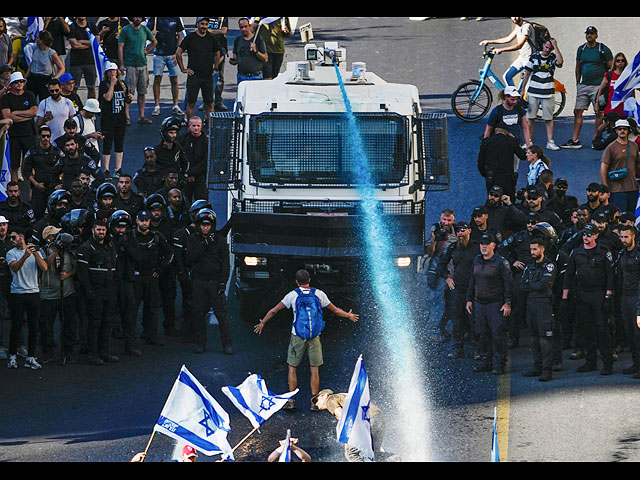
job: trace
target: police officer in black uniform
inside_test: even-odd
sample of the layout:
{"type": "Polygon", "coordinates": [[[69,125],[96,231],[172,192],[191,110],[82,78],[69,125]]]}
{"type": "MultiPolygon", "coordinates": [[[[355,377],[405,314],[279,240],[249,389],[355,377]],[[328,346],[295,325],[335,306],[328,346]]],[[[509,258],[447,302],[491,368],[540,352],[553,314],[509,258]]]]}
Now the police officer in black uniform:
{"type": "Polygon", "coordinates": [[[26,153],[21,167],[23,178],[28,181],[31,187],[31,204],[36,218],[40,218],[44,213],[46,206],[48,197],[60,183],[60,175],[61,171],[58,165],[59,160],[62,153],[56,146],[51,143],[51,129],[46,125],[39,127],[38,143],[26,153]]]}
{"type": "Polygon", "coordinates": [[[135,305],[132,313],[136,319],[141,303],[144,303],[143,314],[143,326],[147,344],[154,345],[164,345],[158,334],[158,313],[162,305],[162,296],[159,281],[160,274],[171,264],[173,257],[172,247],[161,233],[150,229],[151,215],[145,210],[141,210],[136,217],[136,228],[132,230],[133,241],[126,243],[126,250],[134,268],[134,275],[135,305]]]}
{"type": "Polygon", "coordinates": [[[155,147],[148,146],[144,148],[144,164],[143,168],[137,171],[133,178],[133,183],[138,193],[145,198],[159,190],[163,184],[164,174],[158,169],[157,162],[157,157],[155,151],[155,147]]]}
{"type": "Polygon", "coordinates": [[[495,237],[498,244],[503,242],[502,234],[494,228],[488,226],[488,209],[484,206],[476,206],[472,212],[471,236],[471,240],[478,242],[484,233],[492,233],[495,237]]]}
{"type": "Polygon", "coordinates": [[[33,224],[31,239],[32,243],[39,245],[43,245],[44,241],[42,237],[42,232],[46,226],[54,226],[58,228],[62,228],[61,218],[70,211],[70,206],[71,196],[69,192],[65,190],[60,189],[53,192],[49,197],[47,201],[47,209],[45,215],[33,224]]]}
{"type": "MultiPolygon", "coordinates": [[[[131,258],[127,253],[127,243],[134,241],[131,232],[133,225],[133,220],[130,214],[124,210],[118,210],[110,216],[109,224],[111,233],[118,252],[117,268],[118,288],[118,303],[122,332],[125,340],[124,345],[125,352],[132,356],[140,356],[141,352],[136,346],[136,337],[135,332],[137,313],[136,309],[135,284],[135,269],[131,258]]],[[[131,243],[131,248],[135,249],[135,245],[131,243]]]]}
{"type": "Polygon", "coordinates": [[[189,130],[179,138],[178,142],[183,148],[186,156],[189,162],[189,169],[187,172],[187,180],[184,186],[183,191],[186,198],[189,201],[208,198],[207,182],[208,138],[202,130],[202,118],[194,116],[189,119],[188,125],[189,130]]]}
{"type": "Polygon", "coordinates": [[[526,227],[526,218],[522,211],[512,204],[510,197],[504,194],[503,188],[498,185],[495,185],[489,190],[487,200],[484,205],[488,214],[487,225],[497,231],[505,238],[508,236],[507,233],[521,230],[526,227]]]}
{"type": "Polygon", "coordinates": [[[511,312],[511,292],[513,281],[509,264],[507,260],[495,252],[496,240],[491,234],[485,234],[480,241],[480,255],[475,257],[467,295],[466,310],[474,315],[474,322],[479,343],[478,348],[482,360],[481,364],[474,368],[474,372],[484,372],[491,371],[495,375],[501,375],[505,373],[505,368],[508,356],[507,335],[507,318],[511,312]]]}
{"type": "Polygon", "coordinates": [[[182,188],[186,181],[187,173],[189,169],[189,161],[183,149],[177,140],[180,129],[186,125],[183,118],[171,117],[167,117],[162,122],[160,131],[162,141],[155,148],[157,167],[161,174],[165,174],[170,167],[174,168],[179,174],[179,181],[178,188],[182,188]]]}
{"type": "Polygon", "coordinates": [[[98,219],[108,223],[109,220],[112,214],[117,210],[114,204],[118,192],[116,187],[111,183],[105,182],[97,187],[95,201],[93,207],[94,219],[98,220],[98,219]]]}
{"type": "Polygon", "coordinates": [[[7,200],[0,202],[0,215],[4,216],[12,227],[17,226],[23,228],[27,236],[31,235],[33,225],[36,220],[34,212],[30,204],[21,200],[21,190],[18,182],[7,182],[7,200]]]}
{"type": "Polygon", "coordinates": [[[632,365],[623,370],[623,374],[634,374],[634,378],[640,378],[640,331],[636,319],[640,281],[640,247],[637,243],[637,231],[635,227],[623,224],[620,228],[620,237],[624,247],[619,253],[617,263],[618,288],[616,293],[620,295],[621,316],[625,334],[631,353],[632,365]]]}
{"type": "Polygon", "coordinates": [[[440,275],[445,278],[448,287],[452,293],[450,318],[452,319],[452,335],[453,341],[452,350],[447,357],[452,359],[463,358],[465,354],[464,349],[465,340],[475,347],[475,332],[473,323],[465,307],[468,287],[475,257],[480,254],[479,243],[471,238],[471,225],[466,222],[458,222],[454,227],[457,237],[457,241],[446,248],[438,265],[440,275]]]}
{"type": "Polygon", "coordinates": [[[581,330],[581,334],[584,341],[586,353],[586,363],[577,369],[578,373],[592,371],[597,369],[597,350],[599,350],[604,366],[601,371],[601,375],[609,375],[613,373],[613,355],[611,334],[609,329],[608,320],[612,307],[612,297],[614,285],[614,261],[612,253],[597,243],[599,233],[595,225],[587,224],[583,231],[583,245],[574,249],[570,255],[563,287],[563,301],[568,301],[569,290],[575,289],[576,307],[576,328],[581,330]]]}
{"type": "Polygon", "coordinates": [[[212,306],[219,323],[221,340],[224,354],[233,354],[230,324],[225,291],[230,272],[230,265],[228,245],[225,238],[216,233],[216,215],[212,209],[202,209],[195,216],[196,231],[187,237],[186,246],[186,259],[192,284],[193,294],[194,327],[196,344],[196,353],[204,353],[206,349],[206,323],[207,313],[212,306]]]}
{"type": "Polygon", "coordinates": [[[117,252],[115,246],[107,237],[108,229],[107,223],[98,219],[93,224],[91,238],[78,248],[78,275],[87,299],[88,323],[87,335],[88,345],[88,361],[94,365],[102,365],[106,362],[117,362],[120,358],[110,353],[110,345],[111,331],[117,309],[116,265],[117,261],[117,252]]]}
{"type": "Polygon", "coordinates": [[[125,210],[133,219],[140,210],[144,209],[144,198],[132,190],[133,184],[132,178],[129,174],[121,173],[117,185],[118,193],[114,200],[114,207],[118,210],[125,210]]]}
{"type": "Polygon", "coordinates": [[[533,363],[533,369],[524,373],[525,377],[539,377],[539,381],[549,381],[552,377],[553,352],[552,341],[554,326],[553,299],[553,286],[557,270],[556,265],[545,256],[546,244],[542,237],[536,236],[530,240],[531,255],[534,261],[527,265],[520,279],[520,289],[526,296],[527,307],[526,316],[532,341],[533,363]]]}
{"type": "Polygon", "coordinates": [[[533,235],[533,230],[540,219],[537,213],[533,212],[527,214],[527,224],[526,229],[517,232],[513,235],[507,238],[497,249],[499,254],[508,260],[511,266],[512,275],[514,280],[513,291],[513,301],[512,310],[509,320],[509,335],[508,344],[509,348],[515,348],[519,347],[520,330],[526,327],[526,298],[520,290],[520,280],[526,266],[534,262],[530,249],[530,241],[533,235]]]}
{"type": "Polygon", "coordinates": [[[104,183],[105,179],[104,173],[97,165],[96,161],[87,155],[80,153],[77,141],[73,138],[69,138],[64,143],[63,154],[58,162],[57,167],[61,169],[62,177],[62,185],[64,189],[70,188],[70,184],[79,175],[82,170],[89,172],[94,178],[94,184],[97,185],[104,183]]]}
{"type": "Polygon", "coordinates": [[[571,213],[574,209],[578,208],[579,204],[577,197],[567,194],[569,186],[566,178],[560,177],[554,183],[553,195],[547,204],[547,208],[557,214],[562,221],[565,227],[571,227],[571,213]]]}

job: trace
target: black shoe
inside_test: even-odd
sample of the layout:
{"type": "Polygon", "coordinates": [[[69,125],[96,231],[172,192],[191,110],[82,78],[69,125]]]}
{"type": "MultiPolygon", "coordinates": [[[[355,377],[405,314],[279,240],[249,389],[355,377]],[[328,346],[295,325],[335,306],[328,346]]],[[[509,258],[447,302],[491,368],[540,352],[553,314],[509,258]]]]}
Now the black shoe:
{"type": "Polygon", "coordinates": [[[149,345],[160,346],[164,346],[165,344],[163,341],[158,338],[149,338],[147,339],[146,340],[146,344],[149,345]]]}
{"type": "Polygon", "coordinates": [[[72,352],[65,352],[65,353],[61,355],[61,364],[77,364],[78,362],[76,355],[72,352]]]}
{"type": "Polygon", "coordinates": [[[562,363],[560,362],[555,362],[552,367],[552,371],[553,371],[557,372],[562,370],[562,363]]]}
{"type": "Polygon", "coordinates": [[[41,364],[46,364],[52,361],[53,359],[53,354],[49,352],[43,352],[41,356],[41,357],[38,358],[38,362],[41,364]]]}
{"type": "Polygon", "coordinates": [[[221,103],[218,103],[214,105],[214,110],[217,112],[221,112],[228,111],[228,107],[221,103]]]}
{"type": "Polygon", "coordinates": [[[99,366],[104,365],[105,362],[100,358],[96,356],[89,356],[88,358],[88,362],[89,364],[99,366]]]}
{"type": "Polygon", "coordinates": [[[582,373],[593,371],[597,370],[597,366],[593,364],[586,363],[576,369],[577,372],[582,373]]]}
{"type": "Polygon", "coordinates": [[[633,375],[632,378],[635,379],[640,379],[640,371],[639,371],[633,375]]]}
{"type": "Polygon", "coordinates": [[[453,351],[447,355],[447,358],[451,359],[455,359],[464,358],[464,351],[460,349],[458,349],[453,351]]]}
{"type": "Polygon", "coordinates": [[[129,347],[125,349],[125,351],[128,355],[138,357],[142,355],[142,352],[134,347],[129,347]]]}
{"type": "Polygon", "coordinates": [[[488,372],[492,370],[492,368],[491,364],[488,364],[484,363],[486,364],[481,364],[473,368],[474,372],[479,373],[484,372],[488,372]]]}
{"type": "Polygon", "coordinates": [[[611,365],[605,365],[601,371],[600,370],[600,375],[605,376],[612,375],[613,373],[613,366],[611,365]]]}
{"type": "Polygon", "coordinates": [[[636,365],[631,365],[631,366],[626,368],[621,372],[624,374],[635,374],[639,372],[640,371],[640,367],[639,367],[636,365]]]}
{"type": "Polygon", "coordinates": [[[532,369],[534,370],[527,371],[522,374],[524,378],[525,377],[529,378],[534,377],[538,377],[542,375],[542,370],[532,369]]]}
{"type": "Polygon", "coordinates": [[[119,357],[115,356],[116,355],[104,354],[99,355],[100,359],[107,363],[114,363],[119,361],[119,357]]]}
{"type": "Polygon", "coordinates": [[[584,352],[585,351],[578,349],[577,350],[570,354],[569,357],[572,360],[578,360],[584,358],[584,352]]]}
{"type": "Polygon", "coordinates": [[[297,406],[296,405],[296,399],[294,398],[290,398],[285,404],[282,408],[284,409],[282,410],[295,410],[297,406]]]}
{"type": "Polygon", "coordinates": [[[546,382],[551,380],[552,378],[552,373],[550,370],[546,370],[542,372],[543,373],[539,376],[538,380],[542,382],[546,382]]]}
{"type": "Polygon", "coordinates": [[[497,375],[495,376],[504,375],[506,372],[505,367],[499,366],[501,367],[497,367],[491,371],[492,375],[497,375]]]}
{"type": "Polygon", "coordinates": [[[199,354],[203,354],[207,351],[206,350],[203,346],[196,346],[194,350],[194,353],[199,354]]]}
{"type": "Polygon", "coordinates": [[[232,355],[233,353],[233,349],[231,345],[228,345],[223,347],[223,353],[227,355],[232,355]]]}

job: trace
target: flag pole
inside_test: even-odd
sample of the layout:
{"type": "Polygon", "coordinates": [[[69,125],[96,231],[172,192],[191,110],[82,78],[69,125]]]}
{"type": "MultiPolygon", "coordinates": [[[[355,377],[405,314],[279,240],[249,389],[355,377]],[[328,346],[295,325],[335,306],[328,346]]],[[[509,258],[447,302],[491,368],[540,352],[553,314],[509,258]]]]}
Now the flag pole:
{"type": "Polygon", "coordinates": [[[153,438],[154,438],[155,432],[155,428],[152,432],[152,433],[146,447],[144,451],[144,455],[142,459],[142,463],[146,459],[146,455],[147,453],[153,438]]]}
{"type": "Polygon", "coordinates": [[[236,446],[232,448],[232,452],[234,451],[256,431],[257,431],[259,427],[255,427],[252,431],[243,438],[236,446]]]}

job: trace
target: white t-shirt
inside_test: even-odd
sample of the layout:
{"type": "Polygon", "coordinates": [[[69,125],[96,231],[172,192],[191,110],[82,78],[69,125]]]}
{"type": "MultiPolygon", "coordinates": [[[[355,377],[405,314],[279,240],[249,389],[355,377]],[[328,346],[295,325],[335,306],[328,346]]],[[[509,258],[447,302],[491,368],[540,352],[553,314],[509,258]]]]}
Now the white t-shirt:
{"type": "MultiPolygon", "coordinates": [[[[11,269],[12,276],[11,293],[22,294],[35,293],[39,293],[38,268],[34,255],[32,253],[25,261],[22,267],[16,273],[11,269]]],[[[19,261],[23,256],[25,251],[14,247],[6,253],[6,260],[9,265],[13,261],[19,261]]]]}
{"type": "Polygon", "coordinates": [[[516,36],[516,43],[520,43],[526,36],[528,39],[521,48],[519,52],[518,60],[525,63],[522,64],[525,66],[533,52],[532,47],[532,43],[535,38],[535,32],[532,25],[527,22],[523,22],[521,26],[515,26],[516,36]]]}
{"type": "Polygon", "coordinates": [[[46,123],[51,130],[52,135],[51,142],[65,134],[64,127],[65,121],[76,113],[76,110],[72,101],[65,97],[60,96],[60,100],[56,101],[49,97],[41,101],[38,107],[38,111],[37,115],[40,117],[44,117],[46,112],[51,112],[54,118],[46,123]]]}
{"type": "MultiPolygon", "coordinates": [[[[294,290],[286,295],[281,301],[285,306],[288,310],[294,307],[298,297],[298,293],[294,290]]],[[[316,297],[320,300],[321,307],[324,308],[328,306],[331,303],[327,296],[322,290],[316,289],[315,292],[316,297]]],[[[295,334],[295,327],[294,327],[296,319],[295,316],[295,308],[293,310],[294,317],[292,327],[292,334],[296,335],[295,334]]],[[[308,293],[310,289],[300,287],[300,290],[304,293],[308,293]]]]}
{"type": "MultiPolygon", "coordinates": [[[[95,121],[95,117],[90,119],[85,118],[81,114],[74,117],[74,120],[78,126],[78,133],[85,137],[89,134],[96,132],[95,121]]],[[[96,149],[96,150],[100,151],[98,140],[94,138],[86,138],[96,149]]]]}

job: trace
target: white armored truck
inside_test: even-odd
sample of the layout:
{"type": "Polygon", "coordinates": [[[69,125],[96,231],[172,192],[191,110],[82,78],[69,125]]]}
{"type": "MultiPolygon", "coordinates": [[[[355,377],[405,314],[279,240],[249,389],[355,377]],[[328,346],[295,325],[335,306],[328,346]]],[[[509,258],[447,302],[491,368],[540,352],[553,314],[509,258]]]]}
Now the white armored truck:
{"type": "Polygon", "coordinates": [[[321,47],[311,44],[305,46],[305,60],[288,63],[286,71],[273,80],[244,81],[239,86],[233,111],[212,113],[209,124],[208,188],[229,190],[229,212],[233,217],[230,245],[234,268],[232,279],[236,287],[242,318],[253,321],[292,288],[296,270],[306,268],[311,273],[314,286],[322,289],[334,297],[353,298],[362,273],[363,241],[358,231],[360,197],[357,186],[362,180],[348,151],[350,133],[335,65],[339,68],[370,166],[370,178],[375,184],[375,193],[383,219],[393,231],[392,245],[397,267],[407,275],[415,275],[418,256],[424,255],[425,231],[425,191],[448,189],[449,178],[447,127],[445,114],[422,114],[416,86],[389,83],[367,69],[365,63],[354,62],[347,71],[346,51],[335,43],[326,43],[321,47]]]}

